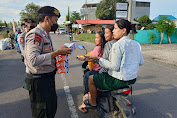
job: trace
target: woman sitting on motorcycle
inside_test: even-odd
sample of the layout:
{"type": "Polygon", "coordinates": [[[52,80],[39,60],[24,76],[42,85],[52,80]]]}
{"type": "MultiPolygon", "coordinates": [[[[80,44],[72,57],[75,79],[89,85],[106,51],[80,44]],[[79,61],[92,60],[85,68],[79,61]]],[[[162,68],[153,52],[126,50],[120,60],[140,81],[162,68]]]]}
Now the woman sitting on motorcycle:
{"type": "Polygon", "coordinates": [[[97,92],[97,88],[103,90],[115,90],[128,85],[133,84],[135,83],[139,68],[139,65],[142,65],[144,62],[139,43],[134,40],[130,39],[128,35],[131,29],[132,33],[136,33],[136,31],[135,27],[132,27],[131,23],[127,20],[122,19],[117,21],[116,22],[114,26],[113,35],[116,40],[118,40],[117,42],[113,44],[109,57],[109,59],[105,59],[100,57],[91,57],[87,59],[91,61],[92,61],[96,59],[99,60],[99,64],[103,67],[107,68],[108,69],[108,73],[97,74],[89,76],[89,90],[90,92],[89,97],[89,101],[85,102],[85,104],[94,107],[98,106],[97,105],[96,100],[97,92]]]}
{"type": "MultiPolygon", "coordinates": [[[[113,32],[112,32],[114,28],[114,27],[113,25],[109,25],[105,28],[105,32],[104,36],[106,41],[109,41],[105,44],[103,54],[103,58],[108,59],[110,51],[110,50],[112,46],[116,41],[117,40],[114,40],[113,36],[113,32]]],[[[89,90],[88,85],[88,77],[86,78],[84,78],[84,82],[85,90],[84,94],[83,101],[86,99],[88,99],[88,94],[89,90]]],[[[86,112],[88,111],[84,108],[86,107],[84,103],[81,103],[83,104],[78,107],[80,111],[85,112],[86,112]]],[[[107,72],[109,70],[103,67],[101,67],[101,69],[99,70],[99,74],[100,73],[107,72]]],[[[99,63],[99,61],[97,60],[95,60],[94,63],[99,63]]],[[[91,74],[94,74],[98,73],[98,72],[94,73],[91,74]]]]}

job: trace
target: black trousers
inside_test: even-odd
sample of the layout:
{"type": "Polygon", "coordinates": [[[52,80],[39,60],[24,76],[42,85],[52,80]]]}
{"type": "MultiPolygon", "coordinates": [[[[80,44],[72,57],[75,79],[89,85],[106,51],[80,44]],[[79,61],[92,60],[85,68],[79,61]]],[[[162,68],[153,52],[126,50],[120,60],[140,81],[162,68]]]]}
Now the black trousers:
{"type": "Polygon", "coordinates": [[[33,75],[26,73],[25,85],[24,89],[25,87],[29,92],[30,99],[32,112],[32,118],[54,118],[56,113],[57,107],[57,98],[55,86],[55,72],[50,73],[38,75],[33,75]]]}

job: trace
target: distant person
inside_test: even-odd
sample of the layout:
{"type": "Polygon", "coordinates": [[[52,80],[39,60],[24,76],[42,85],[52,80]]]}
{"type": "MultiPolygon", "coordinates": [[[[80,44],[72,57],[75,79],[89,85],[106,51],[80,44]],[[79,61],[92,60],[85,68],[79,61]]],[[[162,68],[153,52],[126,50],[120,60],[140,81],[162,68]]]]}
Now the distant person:
{"type": "Polygon", "coordinates": [[[59,33],[59,29],[56,30],[56,34],[58,37],[59,33]]]}
{"type": "Polygon", "coordinates": [[[18,35],[22,32],[20,31],[22,30],[18,29],[16,34],[15,39],[17,47],[17,53],[21,53],[21,52],[18,41],[17,42],[18,38],[18,35]]]}
{"type": "Polygon", "coordinates": [[[72,29],[69,29],[69,33],[68,31],[69,36],[69,40],[72,41],[73,41],[73,34],[72,36],[73,32],[72,29]]]}
{"type": "Polygon", "coordinates": [[[21,27],[21,32],[24,32],[26,27],[24,22],[23,24],[22,22],[21,27]]]}
{"type": "Polygon", "coordinates": [[[25,19],[24,19],[26,31],[24,30],[18,37],[20,38],[17,39],[21,52],[21,58],[24,63],[24,53],[25,41],[25,37],[28,32],[32,29],[35,28],[35,20],[32,18],[27,18],[25,19]]]}
{"type": "Polygon", "coordinates": [[[8,38],[10,38],[10,45],[12,48],[12,49],[16,48],[14,46],[14,34],[10,32],[9,31],[9,30],[6,31],[8,35],[8,38]]]}
{"type": "Polygon", "coordinates": [[[84,33],[84,30],[82,28],[81,33],[84,33]]]}
{"type": "Polygon", "coordinates": [[[70,28],[68,34],[71,35],[73,34],[73,32],[70,28]]]}
{"type": "Polygon", "coordinates": [[[78,34],[80,34],[81,33],[79,29],[77,33],[78,34]]]}
{"type": "Polygon", "coordinates": [[[91,34],[92,32],[90,29],[89,33],[91,34]]]}

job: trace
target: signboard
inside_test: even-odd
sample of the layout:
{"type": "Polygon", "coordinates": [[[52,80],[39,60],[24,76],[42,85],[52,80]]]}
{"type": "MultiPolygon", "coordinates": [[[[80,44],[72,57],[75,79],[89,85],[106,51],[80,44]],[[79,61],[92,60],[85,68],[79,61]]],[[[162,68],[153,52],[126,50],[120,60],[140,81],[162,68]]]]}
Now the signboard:
{"type": "Polygon", "coordinates": [[[124,3],[116,3],[116,10],[128,10],[128,3],[126,2],[124,3]]]}
{"type": "Polygon", "coordinates": [[[88,14],[88,10],[86,9],[80,9],[80,13],[82,17],[82,15],[87,15],[88,14]]]}
{"type": "Polygon", "coordinates": [[[79,28],[79,25],[77,24],[72,24],[72,28],[79,28]]]}
{"type": "Polygon", "coordinates": [[[116,11],[116,18],[127,18],[127,16],[128,12],[126,11],[116,11]]]}
{"type": "Polygon", "coordinates": [[[70,21],[66,21],[66,24],[70,24],[70,21]]]}
{"type": "Polygon", "coordinates": [[[117,2],[116,5],[116,19],[128,19],[128,2],[117,2]]]}

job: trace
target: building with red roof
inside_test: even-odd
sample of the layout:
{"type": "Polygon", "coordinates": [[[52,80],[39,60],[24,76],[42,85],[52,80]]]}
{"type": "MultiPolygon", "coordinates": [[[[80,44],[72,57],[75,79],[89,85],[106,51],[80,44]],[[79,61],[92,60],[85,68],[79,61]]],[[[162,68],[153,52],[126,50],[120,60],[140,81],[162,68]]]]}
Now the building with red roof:
{"type": "Polygon", "coordinates": [[[115,20],[76,20],[76,23],[80,25],[78,26],[85,31],[84,32],[88,31],[86,32],[94,31],[98,31],[103,30],[101,29],[107,25],[114,25],[115,24],[115,20]]]}

